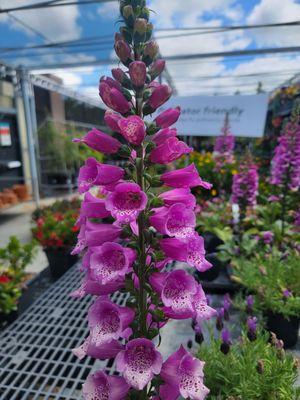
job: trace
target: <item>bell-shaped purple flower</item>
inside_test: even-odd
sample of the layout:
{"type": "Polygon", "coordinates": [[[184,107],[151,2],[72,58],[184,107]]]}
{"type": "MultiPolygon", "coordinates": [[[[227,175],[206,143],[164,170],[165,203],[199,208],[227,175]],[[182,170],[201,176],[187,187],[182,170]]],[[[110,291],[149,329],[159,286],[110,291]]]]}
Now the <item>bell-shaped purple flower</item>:
{"type": "Polygon", "coordinates": [[[125,349],[118,354],[116,358],[116,362],[117,370],[121,373],[128,384],[135,389],[140,390],[147,386],[154,376],[160,373],[163,361],[160,353],[156,350],[152,341],[144,338],[137,338],[139,339],[134,339],[128,342],[125,349]]]}
{"type": "Polygon", "coordinates": [[[157,116],[154,121],[155,122],[157,127],[162,128],[167,128],[176,123],[180,115],[181,111],[180,107],[175,107],[177,108],[171,108],[164,111],[157,116]]]}
{"type": "Polygon", "coordinates": [[[151,224],[159,233],[173,237],[180,238],[186,238],[191,237],[194,233],[194,229],[196,225],[196,218],[194,213],[191,208],[187,208],[184,204],[180,203],[171,205],[170,207],[163,207],[151,210],[155,213],[149,219],[151,224]]]}
{"type": "Polygon", "coordinates": [[[106,124],[112,131],[120,133],[119,121],[123,118],[121,115],[111,110],[106,110],[104,117],[104,120],[106,124]]]}
{"type": "Polygon", "coordinates": [[[163,364],[161,372],[161,376],[165,383],[165,384],[160,387],[160,398],[163,400],[177,399],[181,395],[184,399],[199,400],[204,400],[210,390],[204,385],[203,380],[204,376],[203,369],[205,363],[196,358],[192,357],[182,346],[178,350],[169,357],[163,364]]]}
{"type": "Polygon", "coordinates": [[[155,273],[150,276],[150,284],[156,292],[160,294],[163,303],[165,307],[163,309],[165,315],[170,318],[177,319],[183,319],[195,317],[194,297],[197,293],[198,285],[194,278],[185,271],[183,270],[176,270],[169,273],[155,273]]]}
{"type": "Polygon", "coordinates": [[[167,186],[177,188],[190,188],[200,186],[206,189],[211,189],[212,185],[209,183],[202,180],[194,164],[194,163],[184,168],[168,172],[161,175],[161,179],[163,183],[167,186]]]}
{"type": "Polygon", "coordinates": [[[120,227],[110,224],[100,224],[87,221],[86,225],[85,234],[85,240],[86,246],[91,247],[99,246],[106,242],[114,241],[114,240],[118,239],[120,235],[122,230],[120,227]]]}
{"type": "Polygon", "coordinates": [[[113,217],[117,219],[121,223],[128,223],[136,219],[140,212],[145,209],[147,202],[147,197],[145,193],[141,190],[140,186],[134,183],[119,183],[115,188],[113,192],[107,196],[106,201],[106,207],[111,213],[113,217]]]}
{"type": "Polygon", "coordinates": [[[124,338],[128,339],[132,333],[130,326],[134,319],[135,314],[132,308],[125,307],[121,307],[110,301],[108,297],[103,296],[98,298],[90,308],[88,314],[88,320],[90,332],[90,337],[92,345],[99,346],[111,342],[120,338],[124,338]]]}
{"type": "Polygon", "coordinates": [[[202,285],[198,285],[196,295],[195,293],[194,300],[194,305],[195,313],[194,320],[196,323],[198,327],[199,327],[204,320],[208,320],[215,316],[218,312],[216,310],[209,306],[207,298],[201,286],[202,285]]]}
{"type": "Polygon", "coordinates": [[[152,112],[154,111],[166,102],[170,97],[172,93],[172,89],[167,85],[166,84],[162,84],[155,87],[149,99],[148,100],[147,104],[150,108],[152,112]]]}
{"type": "Polygon", "coordinates": [[[109,211],[106,209],[105,204],[105,200],[94,196],[90,193],[89,192],[85,194],[85,195],[81,205],[80,216],[82,218],[105,218],[111,215],[109,211]]]}
{"type": "Polygon", "coordinates": [[[138,116],[130,116],[126,118],[120,119],[118,124],[119,126],[119,130],[122,135],[130,144],[139,145],[141,144],[145,137],[146,133],[146,131],[144,123],[142,119],[138,116]]]}
{"type": "Polygon", "coordinates": [[[139,88],[143,87],[146,81],[147,71],[147,69],[145,63],[141,61],[135,61],[129,64],[129,73],[131,80],[132,83],[134,87],[139,88]]]}
{"type": "Polygon", "coordinates": [[[101,284],[98,282],[94,281],[92,277],[90,272],[87,272],[86,276],[79,288],[74,291],[70,294],[71,297],[80,299],[88,295],[102,296],[103,295],[109,295],[119,290],[124,287],[125,283],[124,278],[120,278],[110,282],[106,284],[101,284]]]}
{"type": "Polygon", "coordinates": [[[105,360],[115,358],[120,351],[125,347],[117,340],[112,340],[109,344],[105,343],[97,346],[91,340],[91,336],[88,336],[80,346],[76,348],[72,349],[73,354],[81,360],[87,356],[97,359],[101,360],[105,360]]]}
{"type": "Polygon", "coordinates": [[[99,163],[95,158],[90,157],[86,161],[84,166],[80,168],[78,180],[78,188],[80,193],[83,193],[87,191],[94,185],[107,185],[118,181],[123,178],[124,174],[124,170],[119,167],[111,165],[99,163]]]}
{"type": "Polygon", "coordinates": [[[132,264],[134,261],[136,256],[134,250],[127,248],[121,246],[120,244],[112,242],[106,242],[101,246],[97,247],[92,253],[90,259],[90,268],[92,279],[101,284],[106,284],[114,281],[119,278],[124,278],[126,274],[130,272],[132,264]]]}
{"type": "Polygon", "coordinates": [[[175,138],[177,134],[177,130],[174,128],[166,128],[159,130],[157,133],[152,136],[152,141],[158,146],[162,145],[166,140],[171,138],[175,138]]]}
{"type": "Polygon", "coordinates": [[[167,206],[171,206],[177,203],[181,203],[184,204],[187,208],[194,209],[196,206],[196,200],[195,196],[192,195],[190,189],[188,188],[180,188],[164,192],[158,196],[159,198],[163,200],[165,205],[167,206]]]}
{"type": "Polygon", "coordinates": [[[114,109],[113,110],[122,114],[126,114],[131,108],[131,106],[122,93],[116,88],[115,87],[111,88],[107,82],[103,81],[101,81],[99,87],[99,92],[100,96],[105,104],[110,108],[114,109]]]}
{"type": "Polygon", "coordinates": [[[84,400],[125,400],[127,394],[129,390],[129,387],[124,378],[116,376],[110,376],[106,375],[104,371],[98,371],[93,374],[89,375],[86,381],[83,385],[83,396],[84,400]]]}
{"type": "Polygon", "coordinates": [[[152,163],[160,164],[164,165],[176,160],[185,154],[189,154],[193,149],[184,142],[179,140],[175,137],[171,137],[166,140],[151,151],[150,155],[150,159],[152,163]]]}
{"type": "Polygon", "coordinates": [[[160,245],[166,257],[170,258],[175,261],[179,261],[186,262],[190,265],[195,267],[198,271],[203,272],[207,270],[213,266],[205,259],[205,253],[204,242],[203,238],[196,233],[184,241],[173,238],[167,238],[160,240],[160,245]]]}
{"type": "Polygon", "coordinates": [[[73,139],[73,142],[80,142],[85,144],[94,150],[99,151],[97,152],[108,154],[112,154],[117,153],[121,145],[119,141],[109,135],[98,130],[94,128],[89,132],[81,139],[73,139]]]}

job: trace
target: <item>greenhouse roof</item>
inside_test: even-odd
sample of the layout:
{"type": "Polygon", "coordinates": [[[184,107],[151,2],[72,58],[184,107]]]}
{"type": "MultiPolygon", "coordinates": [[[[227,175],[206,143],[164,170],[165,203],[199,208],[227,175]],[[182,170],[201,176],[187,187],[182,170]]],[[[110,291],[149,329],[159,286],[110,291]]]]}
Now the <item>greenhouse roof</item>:
{"type": "MultiPolygon", "coordinates": [[[[300,49],[298,45],[300,36],[300,5],[298,0],[289,0],[285,2],[283,14],[280,0],[213,0],[188,0],[184,2],[177,0],[149,0],[149,7],[155,11],[152,16],[155,27],[154,34],[159,43],[161,55],[168,60],[168,72],[179,95],[202,94],[212,95],[216,94],[255,93],[260,81],[264,91],[270,91],[299,72],[300,49]]],[[[36,73],[51,73],[60,77],[66,86],[73,90],[96,97],[99,76],[109,73],[109,69],[116,63],[113,51],[113,41],[114,33],[118,28],[118,1],[112,0],[1,0],[0,17],[0,60],[15,67],[23,66],[36,73]]]]}

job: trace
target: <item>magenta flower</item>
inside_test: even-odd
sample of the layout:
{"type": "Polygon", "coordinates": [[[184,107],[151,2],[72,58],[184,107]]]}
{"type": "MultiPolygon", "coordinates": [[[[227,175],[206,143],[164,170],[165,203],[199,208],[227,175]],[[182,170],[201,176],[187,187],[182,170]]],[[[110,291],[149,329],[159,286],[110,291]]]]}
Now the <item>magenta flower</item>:
{"type": "Polygon", "coordinates": [[[134,339],[128,342],[125,349],[119,353],[116,358],[116,362],[117,370],[122,373],[124,378],[129,385],[137,390],[141,390],[148,385],[148,383],[152,380],[153,376],[160,373],[162,365],[162,356],[155,348],[154,344],[150,340],[143,338],[137,338],[139,339],[134,339]]]}
{"type": "MultiPolygon", "coordinates": [[[[71,297],[76,298],[82,298],[88,295],[102,296],[111,294],[119,290],[124,287],[125,282],[126,281],[122,278],[117,279],[106,284],[101,284],[93,280],[89,271],[85,278],[78,289],[77,289],[70,294],[71,297]]],[[[88,268],[89,270],[89,265],[88,268]]]]}
{"type": "Polygon", "coordinates": [[[120,133],[119,122],[123,117],[121,117],[121,115],[111,110],[106,110],[104,117],[104,120],[106,124],[112,131],[120,133]]]}
{"type": "Polygon", "coordinates": [[[78,188],[80,193],[83,193],[87,191],[94,185],[105,185],[113,183],[118,181],[123,178],[124,174],[124,170],[119,167],[106,164],[101,164],[95,158],[90,157],[86,161],[84,166],[80,168],[78,180],[79,186],[78,188]]]}
{"type": "Polygon", "coordinates": [[[101,360],[105,360],[115,358],[120,351],[123,350],[124,347],[120,342],[116,340],[111,341],[109,344],[105,343],[100,345],[96,345],[91,342],[91,336],[88,336],[85,340],[79,347],[72,349],[73,354],[81,360],[87,356],[97,359],[101,360]]]}
{"type": "Polygon", "coordinates": [[[166,102],[170,97],[172,93],[172,89],[167,85],[165,84],[161,84],[163,85],[157,85],[152,92],[147,104],[152,112],[154,111],[166,102]]]}
{"type": "Polygon", "coordinates": [[[136,256],[134,250],[127,248],[121,246],[120,244],[112,242],[105,242],[102,246],[95,248],[90,258],[90,267],[92,279],[101,284],[106,284],[111,282],[119,278],[124,278],[126,274],[130,272],[132,264],[134,261],[136,256]]]}
{"type": "Polygon", "coordinates": [[[194,235],[189,238],[185,241],[182,241],[175,238],[168,238],[160,240],[160,245],[166,257],[170,258],[175,261],[179,261],[186,262],[190,265],[195,267],[198,271],[203,272],[207,270],[213,266],[205,259],[205,253],[204,242],[203,238],[196,233],[194,235]]]}
{"type": "Polygon", "coordinates": [[[164,184],[171,187],[178,188],[190,188],[198,186],[201,186],[206,189],[211,189],[212,185],[209,183],[202,180],[199,175],[194,163],[184,168],[168,172],[161,175],[161,179],[164,184]]]}
{"type": "Polygon", "coordinates": [[[184,319],[193,317],[195,312],[193,302],[193,298],[197,291],[197,284],[193,277],[183,270],[176,270],[169,273],[155,273],[150,276],[150,285],[161,295],[161,299],[164,305],[164,314],[168,317],[176,319],[184,319]]]}
{"type": "Polygon", "coordinates": [[[233,154],[235,143],[235,138],[231,133],[229,123],[228,114],[226,114],[224,125],[221,131],[221,135],[217,137],[214,147],[214,156],[216,163],[216,171],[220,170],[223,166],[227,164],[231,164],[234,162],[234,158],[233,154]]]}
{"type": "Polygon", "coordinates": [[[172,204],[170,207],[163,207],[151,210],[155,213],[149,219],[152,226],[160,233],[164,235],[173,236],[177,238],[187,238],[191,237],[194,233],[194,229],[196,225],[196,218],[194,213],[192,209],[188,208],[182,203],[172,204]]]}
{"type": "Polygon", "coordinates": [[[167,139],[171,138],[175,138],[177,134],[177,129],[173,128],[165,128],[160,130],[155,134],[153,135],[152,140],[156,145],[157,146],[159,146],[163,144],[167,139]]]}
{"type": "Polygon", "coordinates": [[[161,372],[161,376],[165,383],[160,389],[160,398],[163,400],[177,399],[181,395],[184,399],[199,400],[204,400],[210,390],[204,386],[203,379],[204,376],[203,369],[205,363],[196,358],[192,357],[182,346],[178,350],[169,357],[163,364],[161,372]]]}
{"type": "Polygon", "coordinates": [[[265,244],[271,244],[273,241],[274,237],[274,233],[270,231],[264,231],[266,232],[262,232],[262,237],[265,244]]]}
{"type": "Polygon", "coordinates": [[[147,201],[147,197],[145,193],[141,190],[140,186],[134,183],[119,183],[113,192],[107,196],[106,201],[106,207],[111,213],[113,217],[117,219],[121,223],[128,223],[136,219],[140,212],[146,208],[147,201]]]}
{"type": "Polygon", "coordinates": [[[136,145],[140,145],[144,139],[146,134],[145,126],[143,121],[140,117],[136,116],[129,116],[129,117],[122,119],[119,120],[119,124],[120,132],[125,139],[130,143],[136,145]]]}
{"type": "Polygon", "coordinates": [[[132,84],[137,88],[143,87],[146,81],[147,71],[145,63],[141,61],[135,61],[129,64],[129,73],[131,80],[132,84]]]}
{"type": "Polygon", "coordinates": [[[180,115],[181,111],[180,107],[175,107],[177,108],[171,108],[164,111],[157,116],[154,121],[155,122],[157,127],[162,128],[167,128],[176,123],[180,115]]]}
{"type": "Polygon", "coordinates": [[[300,131],[299,116],[298,116],[285,125],[283,134],[278,138],[278,142],[271,165],[271,183],[277,186],[282,186],[286,184],[290,190],[295,190],[299,189],[300,183],[300,131]]]}
{"type": "Polygon", "coordinates": [[[150,159],[152,163],[163,164],[167,164],[179,158],[185,154],[189,154],[193,149],[188,146],[184,142],[180,141],[176,137],[172,137],[167,139],[162,143],[152,150],[150,154],[150,159]]]}
{"type": "Polygon", "coordinates": [[[94,150],[95,150],[102,153],[108,154],[112,154],[117,153],[121,145],[119,141],[116,139],[94,128],[94,129],[87,133],[83,138],[79,139],[77,138],[73,139],[73,142],[81,142],[85,144],[94,150]]]}
{"type": "Polygon", "coordinates": [[[91,345],[100,346],[106,343],[109,343],[120,338],[124,338],[128,339],[132,333],[130,326],[134,319],[135,314],[132,308],[125,307],[121,307],[111,302],[108,297],[102,296],[104,297],[98,297],[89,310],[88,317],[91,345]]]}
{"type": "Polygon", "coordinates": [[[196,201],[195,197],[191,194],[191,192],[189,188],[180,188],[164,192],[158,196],[159,198],[163,200],[165,205],[167,206],[171,206],[177,203],[181,203],[185,205],[188,208],[194,209],[196,206],[196,201]]]}
{"type": "Polygon", "coordinates": [[[200,324],[204,321],[202,320],[208,320],[215,316],[217,314],[216,310],[209,306],[207,297],[206,297],[201,285],[198,285],[197,291],[194,297],[194,305],[195,313],[194,320],[199,328],[200,324]]]}
{"type": "Polygon", "coordinates": [[[258,192],[258,181],[259,179],[257,170],[257,166],[253,164],[250,165],[246,162],[245,164],[241,165],[239,173],[233,176],[232,193],[231,200],[233,204],[239,204],[243,208],[247,206],[254,206],[256,203],[256,199],[258,192]]]}
{"type": "Polygon", "coordinates": [[[81,205],[80,216],[80,218],[105,218],[109,216],[110,216],[110,212],[106,210],[105,204],[105,200],[99,198],[94,196],[90,193],[89,192],[85,194],[84,199],[81,205]]]}
{"type": "Polygon", "coordinates": [[[103,371],[98,371],[93,374],[89,375],[86,381],[83,385],[83,394],[84,400],[125,400],[129,387],[123,377],[111,376],[106,375],[103,371]]]}
{"type": "Polygon", "coordinates": [[[122,229],[117,226],[109,224],[100,224],[87,221],[86,225],[85,234],[85,240],[86,246],[91,247],[99,246],[104,243],[118,239],[121,233],[122,229]]]}
{"type": "Polygon", "coordinates": [[[110,85],[105,81],[101,81],[99,87],[99,92],[100,96],[105,104],[109,107],[113,109],[113,110],[122,114],[126,114],[131,108],[131,106],[122,93],[115,87],[110,87],[110,85]]]}

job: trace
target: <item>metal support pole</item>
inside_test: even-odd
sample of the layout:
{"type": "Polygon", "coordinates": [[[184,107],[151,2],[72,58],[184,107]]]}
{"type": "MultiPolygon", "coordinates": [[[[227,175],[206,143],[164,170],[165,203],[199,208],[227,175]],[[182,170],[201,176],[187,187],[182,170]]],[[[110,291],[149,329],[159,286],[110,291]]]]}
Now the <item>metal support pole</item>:
{"type": "Polygon", "coordinates": [[[32,95],[31,91],[29,78],[28,73],[25,69],[21,69],[20,73],[21,93],[24,105],[28,145],[29,151],[30,165],[32,184],[34,200],[38,207],[40,199],[39,189],[39,185],[37,165],[36,150],[35,136],[34,127],[36,123],[33,122],[32,108],[30,104],[31,101],[30,96],[32,95]]]}

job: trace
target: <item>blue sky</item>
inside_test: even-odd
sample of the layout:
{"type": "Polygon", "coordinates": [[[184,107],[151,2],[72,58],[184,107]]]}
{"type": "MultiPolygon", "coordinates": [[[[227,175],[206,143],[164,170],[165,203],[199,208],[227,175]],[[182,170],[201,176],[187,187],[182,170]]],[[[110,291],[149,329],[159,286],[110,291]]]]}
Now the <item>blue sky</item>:
{"type": "MultiPolygon", "coordinates": [[[[183,33],[183,31],[163,32],[164,28],[177,28],[272,23],[300,20],[300,0],[176,0],[149,0],[149,7],[155,11],[153,18],[157,30],[155,34],[160,46],[162,55],[193,54],[267,47],[298,46],[300,38],[300,27],[279,28],[233,31],[235,32],[164,38],[166,35],[183,33]]],[[[117,2],[112,1],[99,5],[93,4],[82,6],[57,7],[41,10],[16,12],[11,15],[42,34],[43,38],[10,17],[0,14],[0,58],[12,64],[45,65],[62,62],[83,62],[111,58],[114,66],[112,46],[113,42],[113,34],[117,28],[118,9],[117,2]],[[26,46],[68,40],[82,39],[93,36],[105,36],[110,35],[102,45],[102,51],[97,47],[82,48],[75,54],[73,48],[57,51],[48,50],[7,53],[3,52],[4,47],[26,46]]],[[[202,94],[231,94],[238,90],[242,93],[254,93],[258,80],[263,82],[264,88],[269,91],[296,73],[299,69],[300,53],[285,55],[273,55],[254,57],[226,59],[209,59],[186,62],[169,62],[168,69],[175,82],[179,95],[202,94]],[[250,77],[240,76],[263,72],[261,77],[250,77]]],[[[100,75],[109,73],[109,66],[72,68],[53,71],[60,76],[68,87],[97,97],[97,83],[100,75]]],[[[10,7],[37,2],[42,0],[0,0],[1,8],[10,7]]]]}

